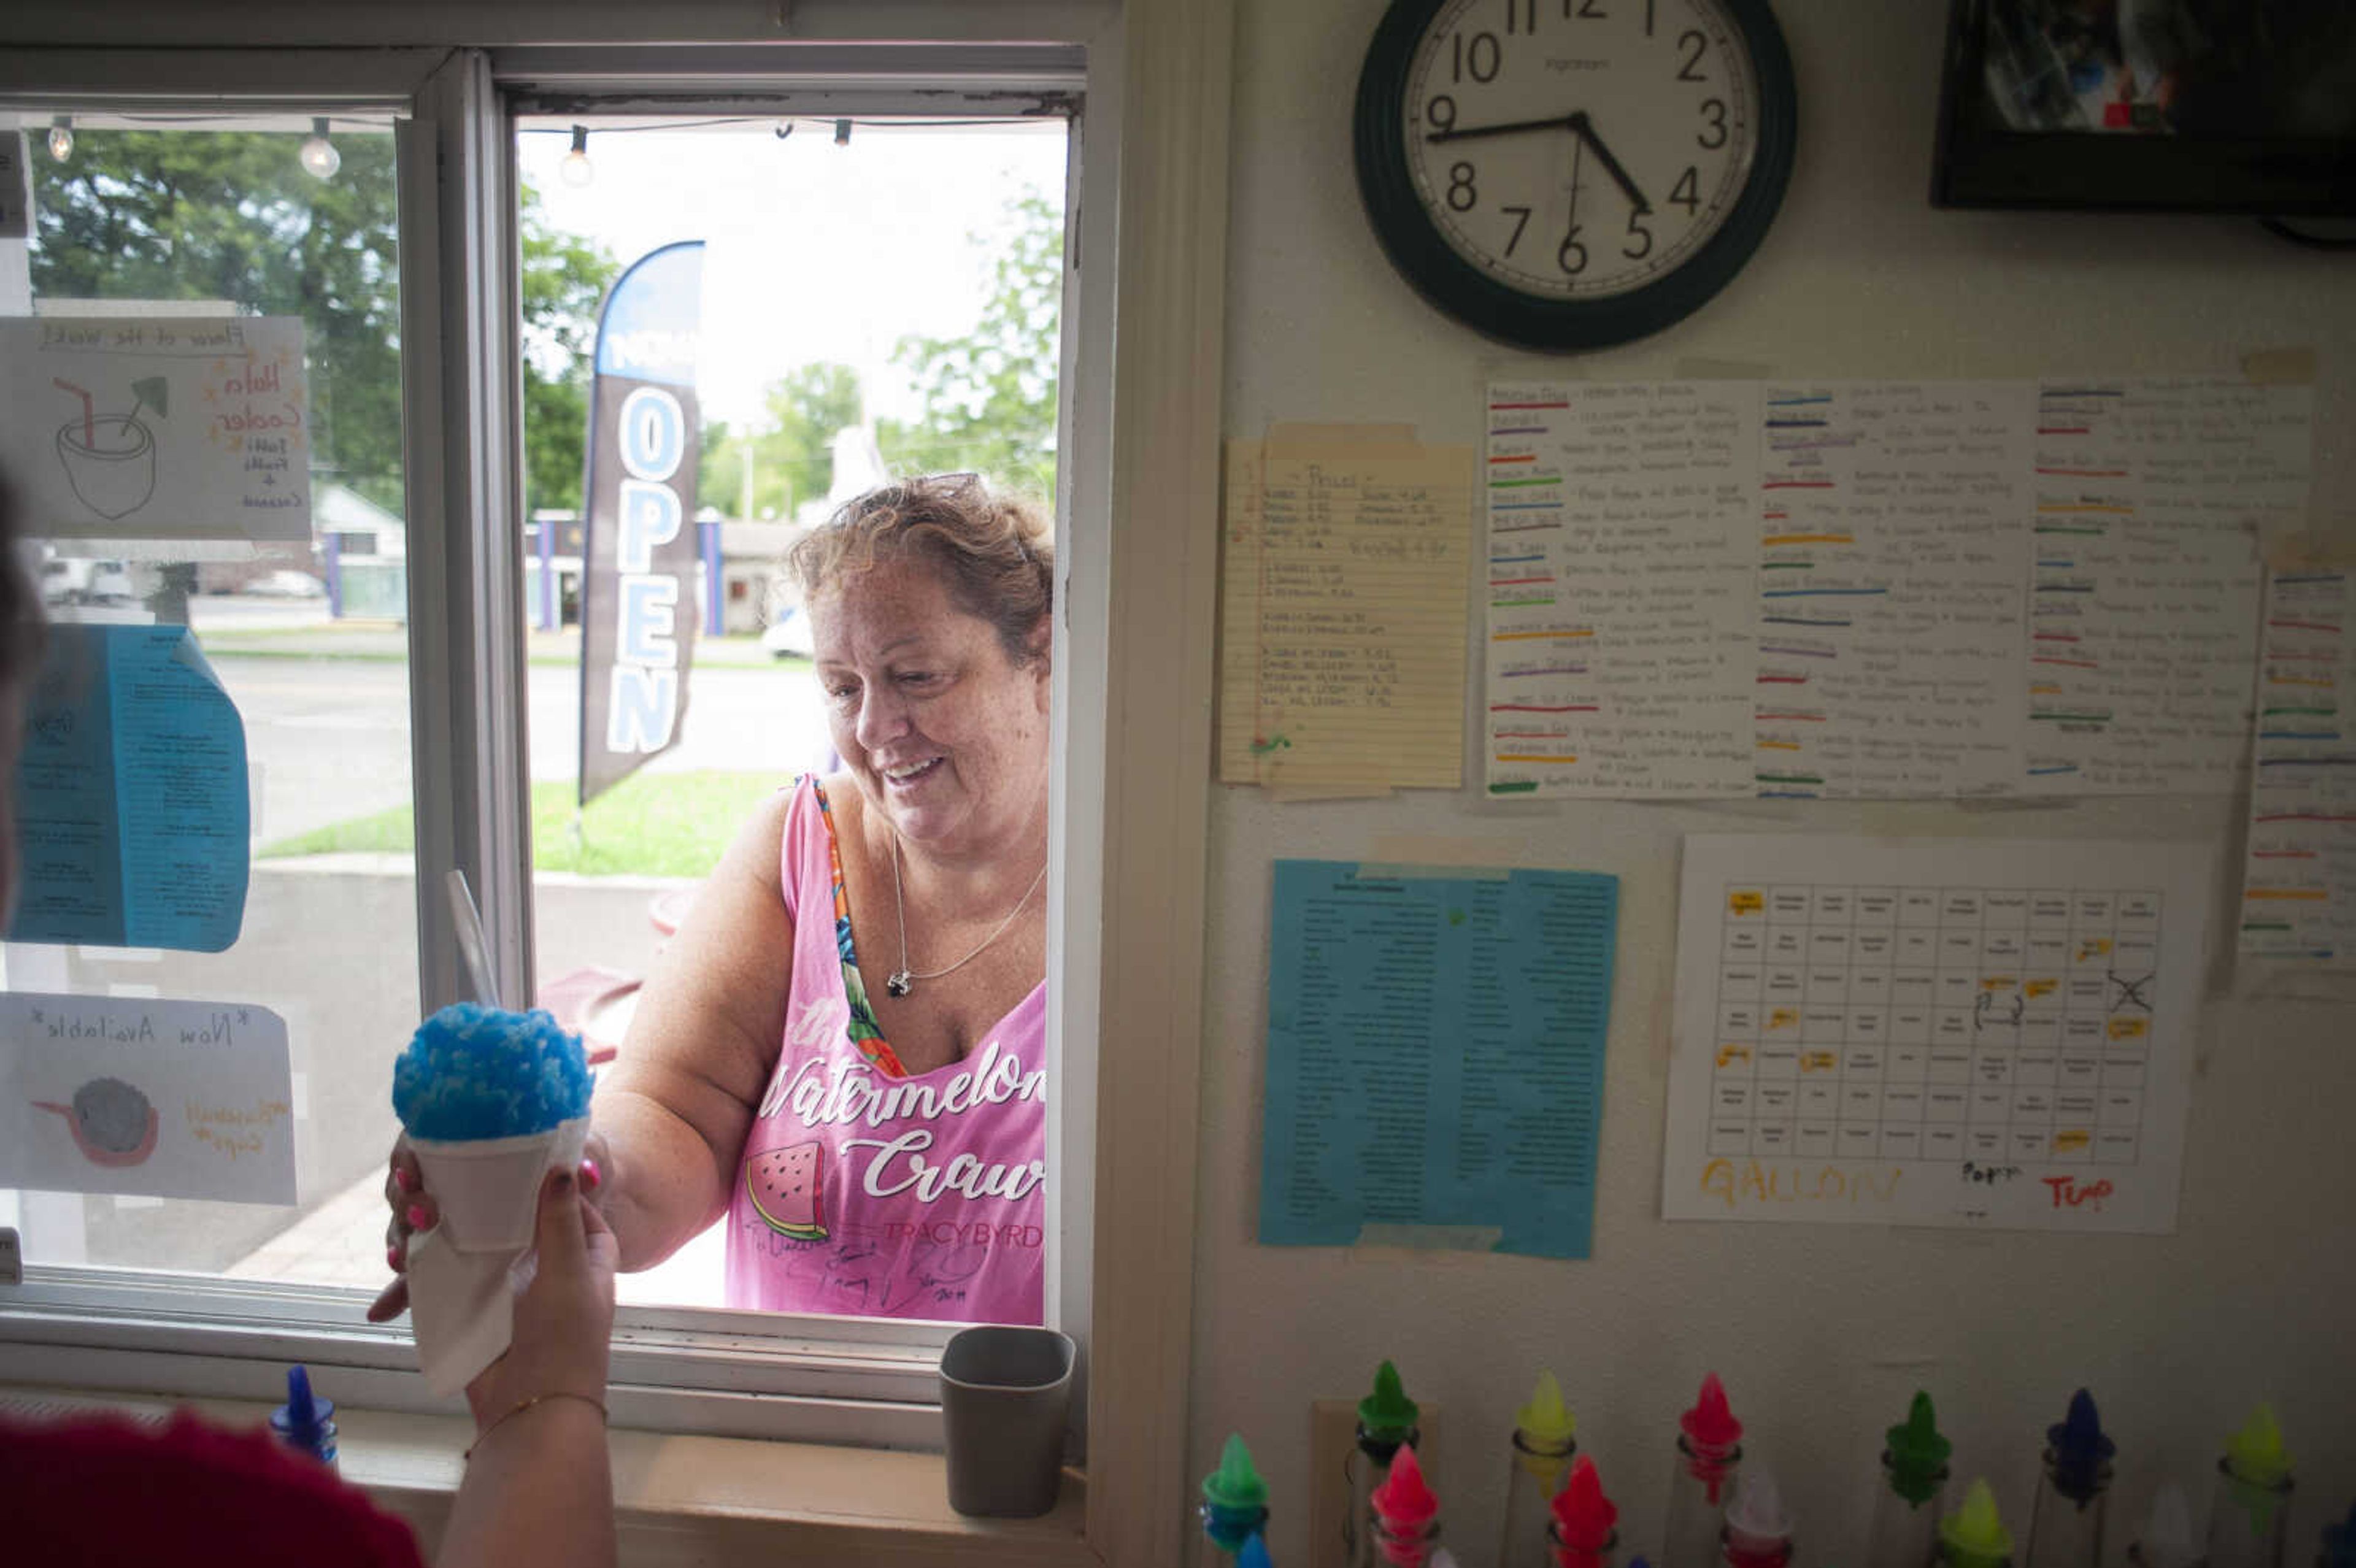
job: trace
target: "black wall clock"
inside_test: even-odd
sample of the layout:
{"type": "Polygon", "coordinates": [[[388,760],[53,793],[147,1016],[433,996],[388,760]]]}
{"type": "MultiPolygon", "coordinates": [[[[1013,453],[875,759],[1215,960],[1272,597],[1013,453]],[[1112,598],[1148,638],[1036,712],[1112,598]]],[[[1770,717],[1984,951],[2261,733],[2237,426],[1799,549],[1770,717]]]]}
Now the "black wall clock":
{"type": "Polygon", "coordinates": [[[1509,344],[1548,351],[1602,347],[1660,331],[1717,294],[1754,251],[1773,219],[1789,177],[1796,135],[1796,97],[1789,55],[1767,0],[1395,0],[1376,29],[1361,74],[1355,114],[1355,156],[1364,206],[1390,261],[1432,304],[1472,327],[1509,344]]]}

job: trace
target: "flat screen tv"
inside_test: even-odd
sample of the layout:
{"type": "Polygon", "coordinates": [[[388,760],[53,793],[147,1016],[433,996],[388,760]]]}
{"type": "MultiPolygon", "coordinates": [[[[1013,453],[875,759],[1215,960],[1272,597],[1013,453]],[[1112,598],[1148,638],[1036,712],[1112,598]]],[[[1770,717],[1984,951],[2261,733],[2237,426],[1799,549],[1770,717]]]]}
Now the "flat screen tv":
{"type": "Polygon", "coordinates": [[[1933,199],[1937,206],[2227,211],[2272,215],[2356,215],[2356,0],[1953,0],[1946,46],[1933,199]]]}

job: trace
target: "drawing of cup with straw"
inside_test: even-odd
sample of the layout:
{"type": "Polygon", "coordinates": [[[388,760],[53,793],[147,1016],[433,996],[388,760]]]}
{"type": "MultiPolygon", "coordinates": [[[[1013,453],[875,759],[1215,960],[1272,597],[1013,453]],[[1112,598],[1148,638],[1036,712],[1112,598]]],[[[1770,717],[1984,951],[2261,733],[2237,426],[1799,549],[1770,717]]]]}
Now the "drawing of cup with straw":
{"type": "Polygon", "coordinates": [[[158,377],[134,383],[134,403],[127,414],[97,415],[91,392],[59,377],[52,384],[81,399],[81,415],[59,428],[55,444],[75,496],[93,511],[110,520],[117,520],[145,506],[152,496],[155,481],[155,442],[151,429],[137,417],[144,407],[152,406],[158,416],[166,414],[166,381],[158,377]]]}

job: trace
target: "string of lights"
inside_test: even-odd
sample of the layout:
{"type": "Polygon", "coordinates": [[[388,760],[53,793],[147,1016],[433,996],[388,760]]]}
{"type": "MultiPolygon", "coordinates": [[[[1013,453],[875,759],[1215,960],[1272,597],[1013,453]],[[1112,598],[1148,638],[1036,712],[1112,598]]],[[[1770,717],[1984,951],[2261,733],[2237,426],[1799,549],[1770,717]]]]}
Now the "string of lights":
{"type": "MultiPolygon", "coordinates": [[[[1006,124],[1005,119],[901,117],[866,118],[830,116],[738,116],[608,123],[596,127],[598,136],[643,133],[769,126],[777,140],[788,139],[799,125],[827,126],[836,145],[848,145],[854,128],[923,129],[988,128],[1006,124]]],[[[519,126],[519,135],[563,135],[572,143],[560,165],[560,176],[567,185],[583,188],[593,183],[596,173],[588,152],[589,126],[577,123],[565,126],[519,126]]],[[[332,178],[341,166],[341,156],[331,138],[337,128],[334,115],[311,116],[311,132],[297,149],[297,160],[305,170],[322,181],[332,178]]],[[[53,160],[64,164],[71,159],[76,143],[72,115],[57,114],[48,131],[47,146],[53,160]]],[[[111,122],[163,128],[202,127],[215,123],[202,116],[177,114],[121,114],[109,116],[111,122]]],[[[347,131],[380,131],[380,120],[347,119],[341,128],[347,131]]]]}
{"type": "MultiPolygon", "coordinates": [[[[295,156],[302,169],[322,181],[332,178],[341,166],[341,155],[332,142],[333,116],[312,116],[310,134],[301,143],[295,156]]],[[[77,144],[72,115],[60,114],[54,116],[46,140],[50,157],[60,165],[70,161],[77,144]]],[[[122,115],[109,117],[137,126],[169,128],[212,125],[218,123],[200,117],[176,115],[122,115]]],[[[378,128],[369,122],[353,122],[346,129],[378,128]]]]}
{"type": "MultiPolygon", "coordinates": [[[[788,116],[785,117],[733,117],[676,121],[651,121],[598,126],[594,133],[600,136],[657,132],[708,130],[767,125],[780,142],[790,137],[798,125],[809,124],[830,127],[833,143],[838,146],[848,145],[854,127],[947,129],[991,127],[1005,124],[1005,120],[916,118],[860,119],[853,117],[788,116]]],[[[576,122],[567,126],[522,126],[517,133],[526,136],[567,136],[571,146],[559,164],[559,176],[567,186],[582,189],[594,182],[595,169],[587,148],[591,127],[576,122]]]]}

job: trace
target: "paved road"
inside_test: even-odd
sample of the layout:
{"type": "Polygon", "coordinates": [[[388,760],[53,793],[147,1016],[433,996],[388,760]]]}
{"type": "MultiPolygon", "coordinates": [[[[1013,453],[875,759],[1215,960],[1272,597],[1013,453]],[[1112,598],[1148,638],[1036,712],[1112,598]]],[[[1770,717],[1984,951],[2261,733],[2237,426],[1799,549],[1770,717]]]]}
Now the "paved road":
{"type": "MultiPolygon", "coordinates": [[[[409,799],[409,700],[406,665],[359,660],[252,657],[215,653],[210,661],[245,719],[250,759],[262,769],[259,837],[267,842],[403,803],[409,799]]],[[[698,667],[679,744],[649,765],[651,772],[712,769],[787,775],[823,760],[827,743],[821,700],[805,669],[698,667]]],[[[535,665],[528,670],[530,772],[534,780],[573,779],[577,764],[578,674],[573,669],[535,665]]]]}

